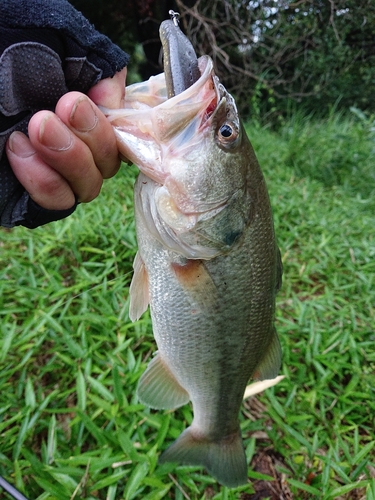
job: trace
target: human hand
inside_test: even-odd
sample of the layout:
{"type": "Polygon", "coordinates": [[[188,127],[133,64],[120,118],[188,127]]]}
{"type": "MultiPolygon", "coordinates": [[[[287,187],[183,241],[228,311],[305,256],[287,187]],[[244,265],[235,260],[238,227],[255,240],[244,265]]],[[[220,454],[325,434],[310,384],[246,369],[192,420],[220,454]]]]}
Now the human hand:
{"type": "Polygon", "coordinates": [[[63,210],[71,208],[77,199],[81,202],[89,202],[99,194],[104,179],[111,177],[119,170],[120,163],[115,134],[112,126],[97,105],[109,108],[119,108],[123,106],[125,94],[126,67],[113,77],[102,80],[89,90],[88,96],[79,92],[70,92],[62,96],[56,106],[55,113],[46,110],[37,112],[31,119],[28,126],[29,138],[20,132],[14,132],[7,141],[6,150],[9,162],[16,177],[37,204],[49,210],[63,210]]]}

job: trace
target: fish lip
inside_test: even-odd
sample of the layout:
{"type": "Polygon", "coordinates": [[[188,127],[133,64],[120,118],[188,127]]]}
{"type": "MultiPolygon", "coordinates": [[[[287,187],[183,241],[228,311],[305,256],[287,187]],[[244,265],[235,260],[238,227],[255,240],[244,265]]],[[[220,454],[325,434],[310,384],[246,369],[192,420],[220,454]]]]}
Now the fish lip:
{"type": "Polygon", "coordinates": [[[198,66],[201,74],[200,78],[189,87],[182,92],[169,99],[160,105],[161,108],[165,105],[174,105],[185,100],[190,96],[198,93],[201,88],[206,85],[209,80],[211,80],[213,89],[215,93],[215,99],[213,99],[210,106],[214,103],[214,107],[207,112],[201,124],[201,129],[204,126],[210,125],[215,116],[220,104],[227,94],[225,87],[221,83],[218,77],[215,73],[213,62],[209,55],[204,55],[198,58],[198,66]]]}
{"type": "Polygon", "coordinates": [[[201,127],[211,125],[212,121],[215,120],[217,113],[224,98],[228,97],[228,93],[224,86],[220,81],[218,77],[215,72],[212,59],[207,55],[202,55],[198,60],[198,65],[201,72],[201,76],[197,82],[191,87],[192,91],[195,84],[197,89],[201,86],[205,85],[208,80],[211,79],[212,84],[215,95],[215,100],[211,102],[215,102],[215,107],[208,111],[202,122],[201,127]]]}
{"type": "MultiPolygon", "coordinates": [[[[129,123],[129,126],[137,122],[146,122],[151,109],[156,111],[166,109],[175,109],[179,104],[187,101],[190,96],[198,94],[200,89],[210,80],[215,94],[215,106],[207,117],[207,119],[214,115],[225,94],[225,89],[215,74],[212,59],[207,55],[203,55],[198,60],[198,65],[201,75],[199,79],[188,88],[182,92],[168,99],[160,90],[160,102],[140,108],[134,107],[132,103],[137,101],[137,88],[140,84],[134,84],[127,87],[127,93],[125,99],[125,108],[115,110],[101,106],[99,107],[107,117],[114,125],[125,126],[129,123]],[[132,93],[133,88],[136,90],[132,93]]],[[[163,73],[155,77],[150,78],[163,77],[163,73]]]]}

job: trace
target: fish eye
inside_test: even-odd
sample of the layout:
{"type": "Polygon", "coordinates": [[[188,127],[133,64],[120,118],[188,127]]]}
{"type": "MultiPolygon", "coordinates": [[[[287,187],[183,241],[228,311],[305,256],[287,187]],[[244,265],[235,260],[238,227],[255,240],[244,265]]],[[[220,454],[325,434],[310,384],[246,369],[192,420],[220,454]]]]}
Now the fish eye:
{"type": "Polygon", "coordinates": [[[220,134],[225,138],[230,138],[233,133],[233,128],[228,124],[226,123],[222,125],[219,130],[220,134]]]}
{"type": "Polygon", "coordinates": [[[239,132],[238,127],[234,122],[227,121],[222,124],[218,130],[218,139],[219,143],[226,148],[233,148],[236,143],[239,136],[239,132]]]}

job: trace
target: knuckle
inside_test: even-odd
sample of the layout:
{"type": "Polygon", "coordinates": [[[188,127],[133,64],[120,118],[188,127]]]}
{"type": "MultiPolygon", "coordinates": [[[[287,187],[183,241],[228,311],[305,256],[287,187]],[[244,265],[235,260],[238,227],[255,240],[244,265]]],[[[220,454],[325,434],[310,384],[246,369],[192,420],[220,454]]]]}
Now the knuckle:
{"type": "Polygon", "coordinates": [[[87,203],[93,200],[99,195],[102,185],[102,180],[101,178],[97,180],[97,182],[92,184],[81,196],[78,193],[78,200],[82,202],[87,203]]]}
{"type": "Polygon", "coordinates": [[[58,196],[61,192],[66,189],[66,183],[60,177],[55,175],[53,174],[41,176],[38,180],[38,191],[50,197],[58,196]]]}

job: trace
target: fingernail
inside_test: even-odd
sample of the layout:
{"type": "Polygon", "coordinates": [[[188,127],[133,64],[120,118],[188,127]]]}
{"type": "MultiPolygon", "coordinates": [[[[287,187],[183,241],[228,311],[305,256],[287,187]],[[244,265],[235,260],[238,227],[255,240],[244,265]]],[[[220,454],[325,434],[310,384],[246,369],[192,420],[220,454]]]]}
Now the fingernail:
{"type": "Polygon", "coordinates": [[[95,127],[98,122],[98,118],[90,102],[87,98],[83,97],[76,101],[71,113],[70,118],[70,122],[73,127],[77,130],[81,132],[86,132],[90,131],[95,128],[95,127]]]}
{"type": "Polygon", "coordinates": [[[11,151],[16,155],[20,157],[25,158],[29,157],[35,154],[36,150],[32,146],[28,138],[21,132],[15,131],[10,136],[8,140],[8,146],[11,151]]]}
{"type": "Polygon", "coordinates": [[[61,122],[57,116],[53,115],[48,115],[42,122],[40,128],[39,139],[42,144],[48,148],[55,151],[61,151],[68,150],[71,146],[73,142],[72,136],[70,132],[65,125],[61,122]]]}

